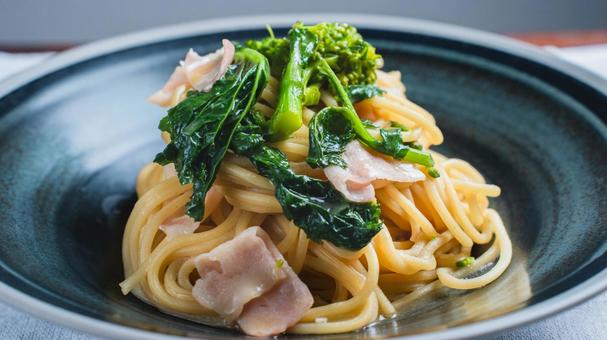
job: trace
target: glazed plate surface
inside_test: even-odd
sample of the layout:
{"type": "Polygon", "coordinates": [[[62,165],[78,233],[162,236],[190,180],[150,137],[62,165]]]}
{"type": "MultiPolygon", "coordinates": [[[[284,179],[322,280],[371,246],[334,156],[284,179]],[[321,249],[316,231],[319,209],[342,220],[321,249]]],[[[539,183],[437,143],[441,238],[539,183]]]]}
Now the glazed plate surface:
{"type": "Polygon", "coordinates": [[[445,143],[437,148],[441,153],[469,161],[504,193],[491,204],[501,213],[514,243],[514,255],[511,267],[499,280],[480,290],[467,292],[445,290],[423,299],[399,315],[352,334],[322,336],[329,339],[388,337],[415,334],[435,338],[473,336],[505,329],[557,312],[596,294],[607,285],[607,114],[606,83],[535,48],[493,35],[446,25],[384,17],[302,15],[238,18],[189,24],[130,35],[96,43],[60,55],[40,66],[0,84],[0,198],[0,298],[32,314],[89,332],[112,337],[135,338],[169,335],[217,338],[236,337],[235,331],[200,325],[164,314],[132,297],[122,295],[117,284],[122,280],[121,239],[124,225],[136,198],[134,188],[136,174],[162,147],[157,124],[164,111],[147,103],[145,98],[162,84],[190,46],[202,54],[217,49],[222,37],[237,41],[265,36],[265,23],[271,24],[277,34],[283,34],[289,25],[300,18],[307,23],[336,19],[356,25],[384,57],[386,70],[401,70],[409,97],[433,113],[445,136],[445,143]]]}

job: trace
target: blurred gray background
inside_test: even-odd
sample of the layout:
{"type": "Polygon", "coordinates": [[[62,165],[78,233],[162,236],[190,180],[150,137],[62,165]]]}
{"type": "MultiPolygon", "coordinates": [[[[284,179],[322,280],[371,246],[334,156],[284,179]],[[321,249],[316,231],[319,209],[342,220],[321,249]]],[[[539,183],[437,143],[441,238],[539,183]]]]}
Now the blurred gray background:
{"type": "Polygon", "coordinates": [[[148,0],[144,1],[124,0],[87,1],[80,0],[0,0],[0,45],[27,46],[50,44],[74,44],[150,27],[217,17],[257,14],[309,12],[339,12],[385,14],[434,20],[503,33],[510,33],[602,29],[607,28],[607,0],[502,0],[379,0],[351,1],[307,0],[300,1],[280,0],[172,0],[148,0]]]}

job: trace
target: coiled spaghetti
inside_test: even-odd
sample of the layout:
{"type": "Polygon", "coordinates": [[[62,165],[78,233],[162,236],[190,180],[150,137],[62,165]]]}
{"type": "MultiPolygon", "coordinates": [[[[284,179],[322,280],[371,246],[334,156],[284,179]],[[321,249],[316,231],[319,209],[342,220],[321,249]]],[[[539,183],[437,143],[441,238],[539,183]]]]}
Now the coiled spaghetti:
{"type": "MultiPolygon", "coordinates": [[[[132,292],[145,301],[167,312],[196,320],[213,312],[202,307],[192,296],[192,284],[198,276],[192,259],[229,240],[250,226],[260,225],[275,237],[275,244],[292,268],[308,286],[314,296],[315,304],[289,332],[307,334],[341,333],[359,329],[382,317],[390,317],[399,308],[404,308],[422,294],[443,285],[455,289],[472,289],[484,286],[498,278],[508,268],[512,255],[512,245],[499,214],[489,207],[489,197],[500,196],[500,187],[486,183],[482,175],[467,162],[433,153],[439,177],[408,184],[387,182],[376,185],[376,197],[381,207],[384,226],[369,245],[356,252],[346,251],[325,242],[320,244],[308,240],[305,233],[286,218],[274,196],[274,189],[270,181],[257,173],[251,163],[245,158],[230,154],[224,159],[216,180],[206,200],[206,216],[194,234],[166,236],[158,227],[165,221],[184,214],[184,208],[192,193],[191,185],[181,185],[172,172],[155,163],[148,164],[141,170],[137,179],[138,200],[130,216],[124,232],[122,252],[126,279],[120,284],[124,293],[132,292]],[[458,268],[458,261],[471,255],[473,245],[491,245],[470,267],[458,268]]],[[[387,91],[383,96],[372,98],[356,104],[357,114],[380,125],[393,120],[409,128],[404,139],[416,140],[426,149],[443,141],[443,136],[431,114],[406,98],[399,73],[377,71],[377,85],[387,91]]],[[[304,162],[308,152],[308,130],[305,124],[288,139],[273,145],[287,155],[295,172],[323,179],[323,171],[311,168],[304,162]]],[[[279,82],[272,78],[254,109],[268,116],[274,112],[279,82]]],[[[178,87],[172,99],[174,105],[183,99],[186,90],[178,87]]],[[[322,93],[321,100],[326,105],[334,105],[335,99],[328,93],[322,93]]],[[[304,124],[308,123],[315,111],[307,107],[304,111],[304,124]]]]}

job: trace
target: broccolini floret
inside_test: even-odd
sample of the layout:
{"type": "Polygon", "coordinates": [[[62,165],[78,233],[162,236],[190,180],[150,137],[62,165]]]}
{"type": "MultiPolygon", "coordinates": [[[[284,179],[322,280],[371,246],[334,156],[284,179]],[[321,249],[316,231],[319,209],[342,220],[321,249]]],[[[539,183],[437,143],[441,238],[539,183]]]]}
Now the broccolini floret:
{"type": "Polygon", "coordinates": [[[456,266],[459,268],[462,268],[467,267],[473,264],[476,258],[468,256],[470,257],[466,257],[456,262],[456,266]]]}
{"type": "Polygon", "coordinates": [[[381,56],[375,52],[375,48],[363,39],[355,27],[341,23],[325,22],[314,26],[310,26],[309,30],[317,34],[319,38],[319,42],[317,47],[317,51],[328,63],[336,74],[340,81],[344,86],[374,83],[376,78],[375,70],[380,64],[381,56]]]}
{"type": "Polygon", "coordinates": [[[255,50],[266,56],[270,64],[271,70],[271,74],[276,77],[280,77],[282,70],[289,60],[289,54],[290,42],[285,38],[277,38],[272,35],[260,40],[249,40],[245,42],[245,46],[255,50]]]}
{"type": "MultiPolygon", "coordinates": [[[[381,56],[377,54],[374,47],[364,40],[355,27],[341,23],[329,23],[325,22],[312,26],[305,26],[298,22],[293,27],[301,27],[314,33],[319,38],[316,50],[322,58],[326,59],[344,86],[364,84],[373,84],[376,78],[375,69],[381,64],[381,56]]],[[[288,38],[277,38],[272,35],[260,40],[250,40],[245,43],[247,47],[257,50],[268,58],[274,76],[278,77],[288,61],[290,44],[288,38]]]]}
{"type": "Polygon", "coordinates": [[[262,53],[269,59],[273,76],[281,78],[279,97],[275,112],[271,120],[269,128],[269,138],[274,141],[285,139],[302,125],[302,111],[304,103],[317,101],[313,94],[320,94],[319,89],[324,87],[332,90],[336,87],[327,85],[326,73],[318,69],[320,62],[328,66],[343,86],[353,86],[369,85],[375,81],[375,69],[379,66],[381,57],[375,53],[375,48],[365,41],[355,28],[346,24],[334,23],[322,23],[312,26],[306,26],[298,21],[289,31],[286,38],[276,38],[269,27],[270,36],[264,39],[247,41],[245,45],[262,53]]]}

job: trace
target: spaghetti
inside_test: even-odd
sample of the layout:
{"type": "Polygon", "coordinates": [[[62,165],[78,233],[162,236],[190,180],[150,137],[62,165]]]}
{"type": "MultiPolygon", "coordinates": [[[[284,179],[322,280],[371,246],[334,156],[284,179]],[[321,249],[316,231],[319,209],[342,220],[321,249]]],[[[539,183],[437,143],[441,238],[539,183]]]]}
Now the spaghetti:
{"type": "MultiPolygon", "coordinates": [[[[499,214],[489,207],[489,198],[500,196],[500,187],[486,183],[482,175],[468,162],[431,152],[440,177],[409,183],[382,181],[373,184],[384,225],[368,245],[357,251],[341,249],[328,242],[315,242],[308,239],[305,232],[286,218],[274,194],[274,185],[258,172],[247,158],[228,152],[220,167],[216,179],[205,200],[205,214],[195,232],[188,234],[167,234],[159,228],[166,220],[185,215],[185,207],[192,194],[192,185],[181,185],[171,165],[148,164],[138,174],[136,187],[138,199],[129,218],[124,232],[122,252],[126,279],[120,285],[124,294],[130,293],[166,312],[194,320],[215,314],[197,302],[192,295],[193,284],[199,276],[193,259],[232,239],[250,226],[260,226],[272,235],[274,243],[288,264],[308,287],[314,298],[314,304],[288,332],[302,334],[342,333],[360,329],[382,316],[388,318],[423,294],[442,286],[457,289],[473,289],[485,286],[495,280],[507,269],[512,257],[512,245],[499,214]],[[470,259],[474,245],[489,245],[487,250],[470,264],[464,260],[470,259]]],[[[443,136],[432,115],[406,97],[399,73],[378,71],[376,85],[386,91],[384,95],[371,98],[355,104],[357,114],[381,126],[392,120],[409,128],[402,138],[415,140],[426,149],[443,142],[443,136]]],[[[294,172],[325,180],[322,169],[313,169],[305,162],[309,147],[308,124],[319,107],[336,105],[337,101],[330,92],[322,90],[320,98],[322,105],[304,108],[303,125],[286,139],[272,144],[285,154],[294,172]]],[[[274,112],[278,101],[279,81],[271,77],[254,108],[269,118],[274,112]]],[[[185,98],[185,89],[181,86],[172,93],[168,106],[174,106],[185,98]]],[[[171,136],[163,134],[164,140],[168,142],[171,136]]]]}
{"type": "MultiPolygon", "coordinates": [[[[123,243],[123,258],[126,280],[120,284],[124,293],[131,292],[163,310],[180,315],[187,314],[192,319],[213,313],[196,302],[192,296],[192,278],[196,273],[192,258],[229,240],[248,227],[257,225],[279,229],[283,237],[275,243],[288,263],[308,285],[315,298],[315,305],[289,332],[307,334],[341,333],[356,330],[376,320],[380,316],[389,317],[415,299],[416,295],[436,283],[455,289],[473,289],[487,285],[501,275],[509,265],[512,255],[512,246],[499,214],[488,206],[488,197],[499,197],[500,188],[486,183],[481,174],[467,162],[433,153],[440,176],[410,185],[387,183],[376,191],[385,226],[368,246],[357,252],[342,250],[327,243],[319,244],[309,241],[305,233],[284,217],[268,180],[258,174],[246,158],[230,155],[223,162],[212,194],[208,196],[206,218],[196,233],[168,238],[158,227],[171,217],[184,215],[184,208],[191,195],[191,185],[180,185],[177,177],[171,176],[158,164],[150,163],[141,170],[137,179],[137,193],[139,197],[125,228],[123,243]],[[470,256],[473,244],[489,244],[493,240],[492,246],[469,267],[457,271],[456,261],[470,256]],[[491,269],[473,278],[465,277],[494,262],[491,269]]],[[[357,105],[357,111],[406,124],[426,147],[442,142],[443,137],[432,116],[422,108],[390,89],[403,87],[398,72],[378,72],[377,85],[389,91],[383,98],[373,98],[357,105]]],[[[312,176],[321,177],[320,171],[309,168],[303,161],[308,151],[307,127],[303,126],[287,140],[274,144],[287,155],[295,171],[312,176]]],[[[276,102],[277,81],[272,78],[256,108],[267,114],[273,112],[272,104],[276,102]]],[[[323,93],[323,101],[330,104],[333,99],[329,93],[323,93]]],[[[307,107],[304,122],[308,122],[314,113],[307,107]]]]}

